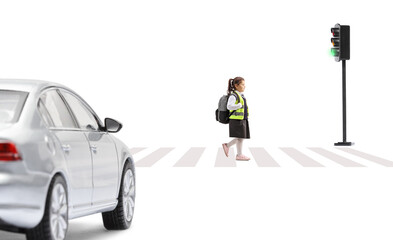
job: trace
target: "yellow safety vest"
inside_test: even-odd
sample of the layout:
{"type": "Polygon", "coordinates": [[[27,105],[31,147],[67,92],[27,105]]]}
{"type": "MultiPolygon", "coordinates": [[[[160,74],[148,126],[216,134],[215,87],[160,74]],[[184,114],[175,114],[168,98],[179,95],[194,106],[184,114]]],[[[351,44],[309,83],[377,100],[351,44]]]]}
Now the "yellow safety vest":
{"type": "MultiPolygon", "coordinates": [[[[231,110],[230,113],[234,112],[229,118],[229,119],[242,120],[244,119],[244,110],[245,112],[244,105],[244,100],[241,95],[237,92],[236,91],[233,93],[236,93],[238,97],[236,101],[236,105],[237,104],[240,102],[242,105],[242,107],[236,110],[231,110]]],[[[247,105],[247,118],[249,115],[249,110],[247,105]]]]}

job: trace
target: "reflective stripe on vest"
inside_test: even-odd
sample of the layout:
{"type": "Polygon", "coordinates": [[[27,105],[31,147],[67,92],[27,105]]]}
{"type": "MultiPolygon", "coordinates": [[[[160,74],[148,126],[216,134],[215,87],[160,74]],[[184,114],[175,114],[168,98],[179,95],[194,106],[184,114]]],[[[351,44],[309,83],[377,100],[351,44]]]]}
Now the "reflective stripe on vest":
{"type": "MultiPolygon", "coordinates": [[[[235,103],[238,104],[240,102],[242,105],[242,107],[236,110],[231,110],[230,113],[234,112],[229,118],[229,119],[242,120],[244,119],[244,100],[241,95],[237,92],[233,92],[237,94],[238,98],[235,103]]],[[[249,116],[249,111],[247,108],[247,112],[249,116]]]]}

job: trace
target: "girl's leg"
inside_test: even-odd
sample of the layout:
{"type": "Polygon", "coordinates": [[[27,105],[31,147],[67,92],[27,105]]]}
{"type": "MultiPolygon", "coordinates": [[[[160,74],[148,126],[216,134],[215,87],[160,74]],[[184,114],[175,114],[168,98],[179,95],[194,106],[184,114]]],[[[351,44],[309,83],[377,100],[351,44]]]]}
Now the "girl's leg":
{"type": "Polygon", "coordinates": [[[236,160],[241,160],[246,161],[250,160],[250,158],[242,154],[244,153],[242,153],[243,141],[245,139],[238,139],[237,144],[237,151],[236,160]]]}
{"type": "Polygon", "coordinates": [[[239,139],[236,138],[231,141],[227,143],[228,148],[229,148],[233,145],[237,143],[239,139]]]}
{"type": "Polygon", "coordinates": [[[244,139],[239,139],[241,138],[237,139],[238,140],[236,145],[237,147],[237,155],[242,155],[243,140],[244,139]]]}

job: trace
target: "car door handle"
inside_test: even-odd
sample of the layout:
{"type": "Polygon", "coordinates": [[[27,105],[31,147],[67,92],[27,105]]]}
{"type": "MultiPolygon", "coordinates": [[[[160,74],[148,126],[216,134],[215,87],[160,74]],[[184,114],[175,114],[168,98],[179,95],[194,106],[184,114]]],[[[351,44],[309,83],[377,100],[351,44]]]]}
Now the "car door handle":
{"type": "Polygon", "coordinates": [[[70,145],[66,144],[61,146],[63,147],[62,148],[64,152],[69,153],[71,149],[70,145]]]}
{"type": "Polygon", "coordinates": [[[94,153],[97,153],[98,147],[94,145],[91,145],[90,148],[94,153]]]}

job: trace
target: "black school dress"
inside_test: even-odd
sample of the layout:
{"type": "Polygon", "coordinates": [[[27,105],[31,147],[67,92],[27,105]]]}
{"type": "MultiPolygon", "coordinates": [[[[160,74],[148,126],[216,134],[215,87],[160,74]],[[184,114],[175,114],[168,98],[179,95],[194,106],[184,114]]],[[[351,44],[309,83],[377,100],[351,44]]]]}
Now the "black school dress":
{"type": "Polygon", "coordinates": [[[242,94],[242,99],[243,97],[245,107],[244,112],[244,118],[245,119],[241,120],[230,119],[229,124],[229,133],[230,137],[239,138],[249,139],[250,137],[250,133],[248,119],[248,108],[246,99],[242,94]]]}

